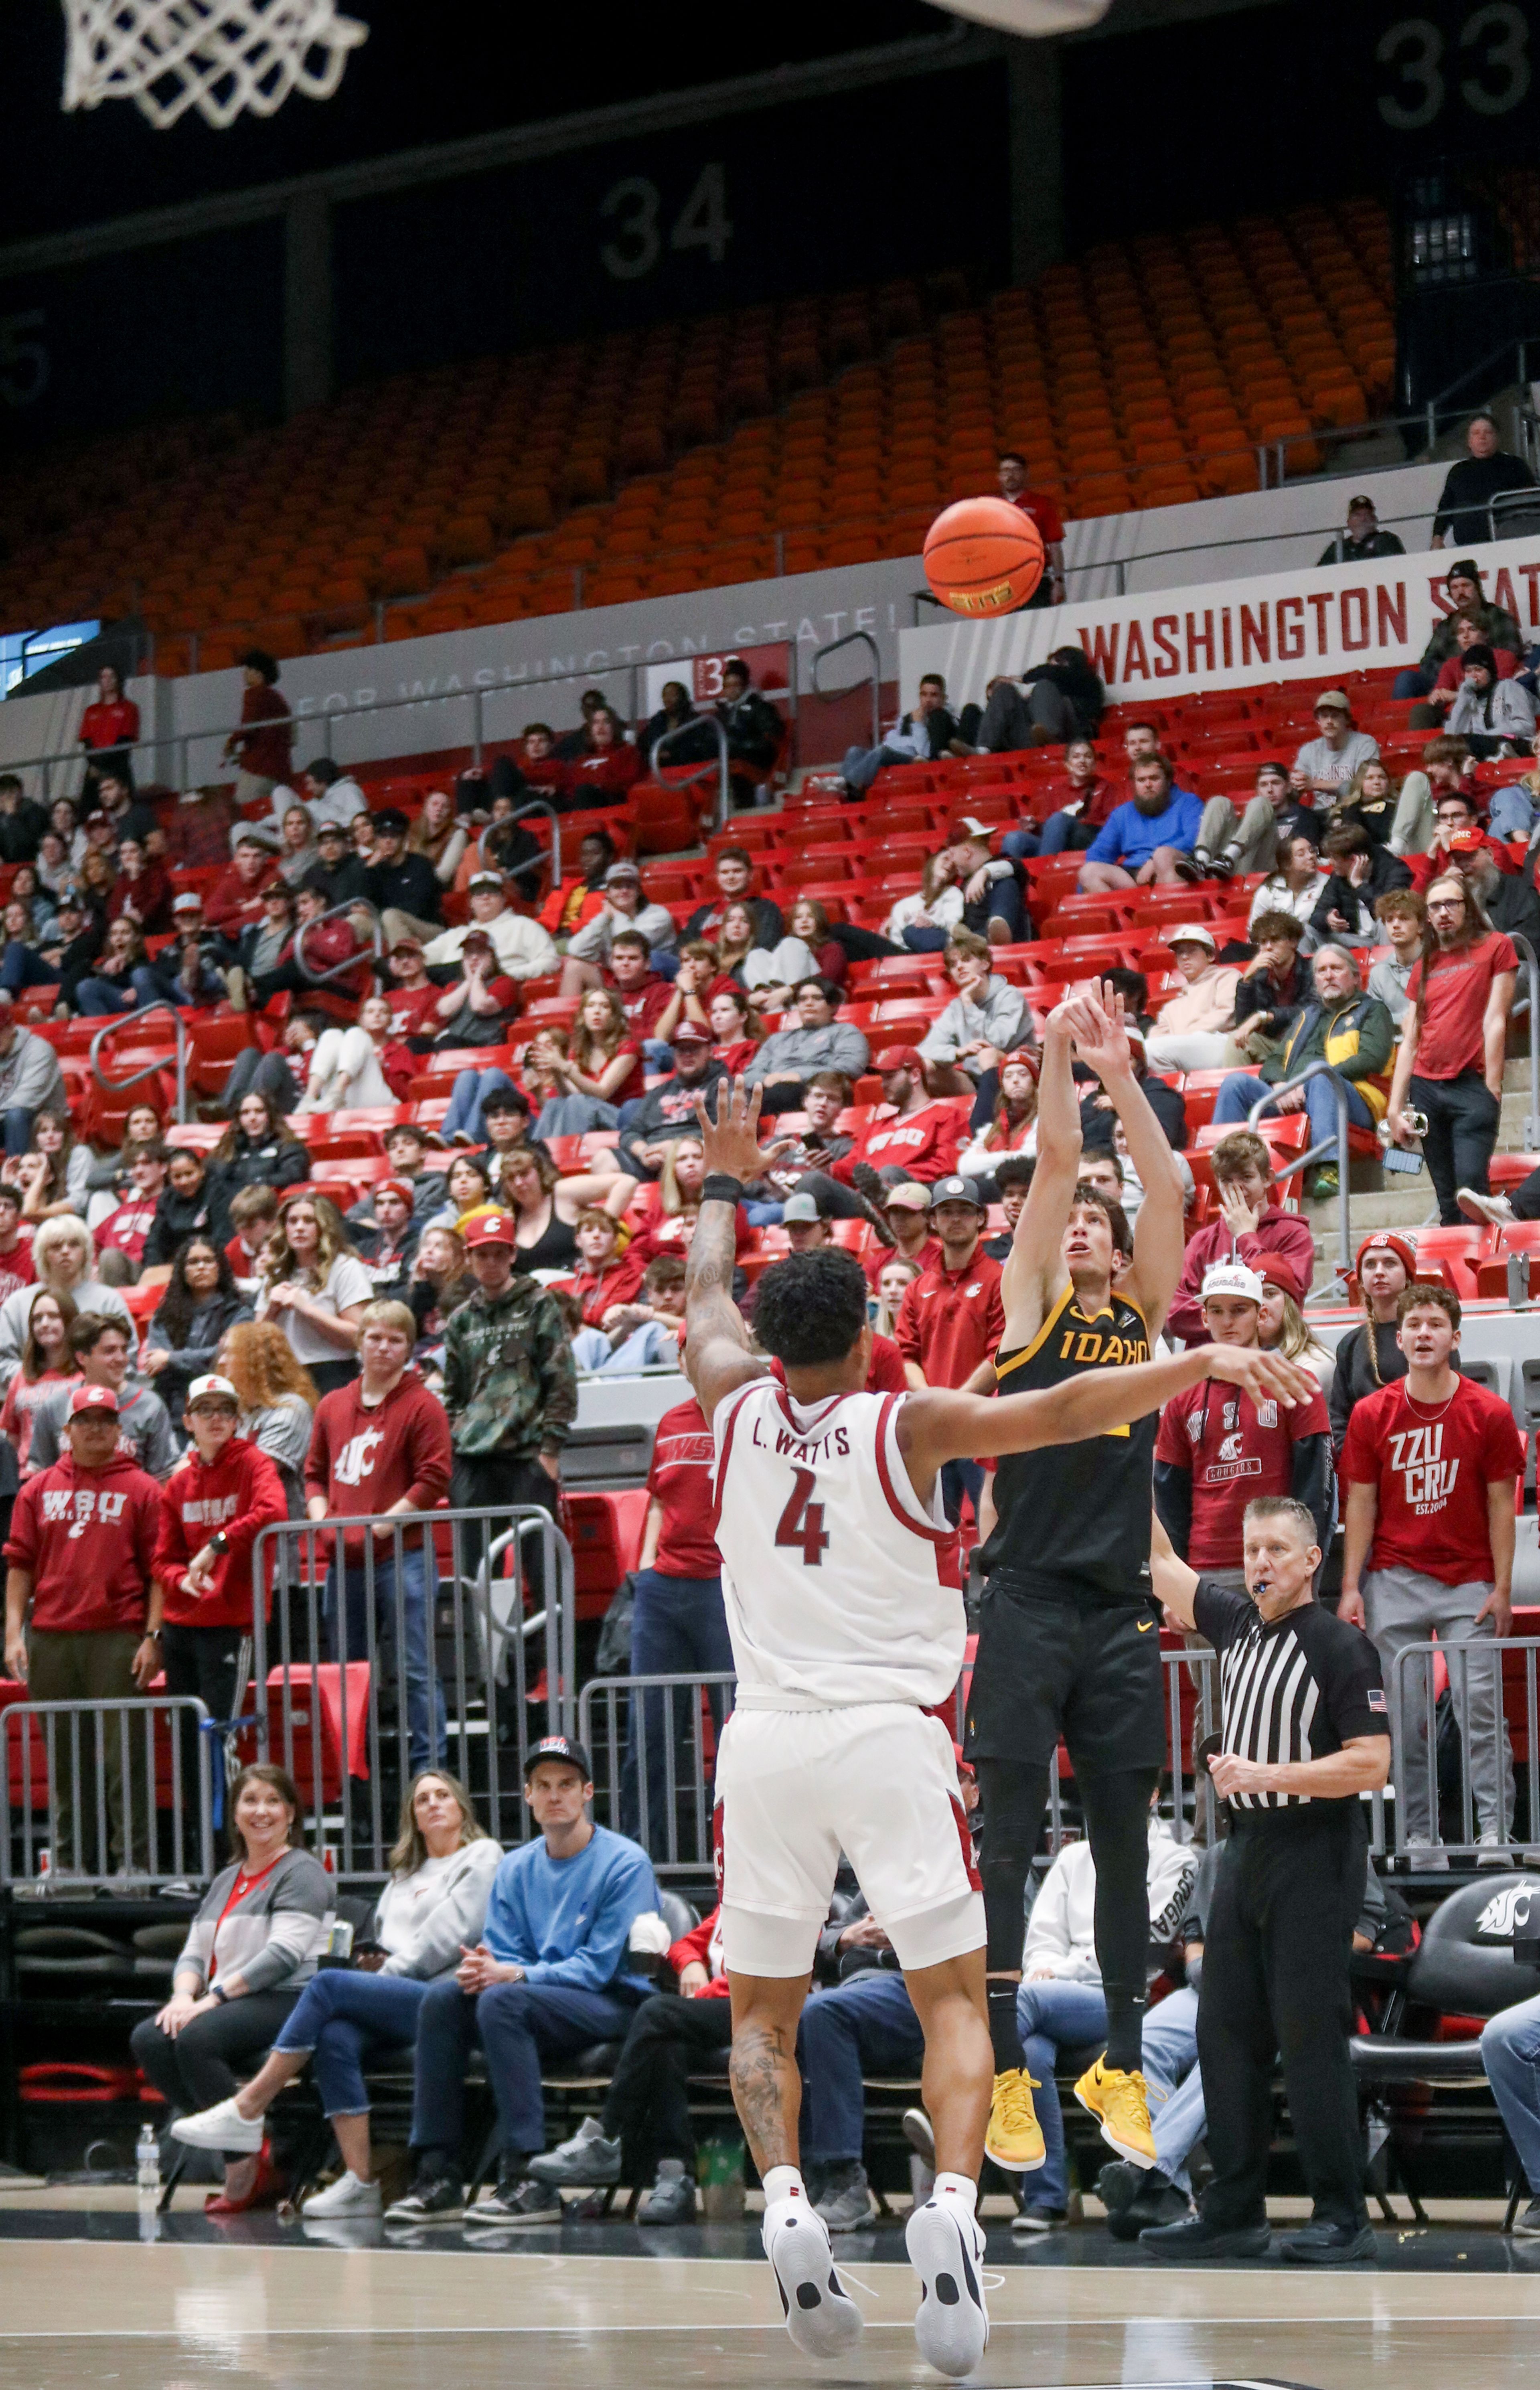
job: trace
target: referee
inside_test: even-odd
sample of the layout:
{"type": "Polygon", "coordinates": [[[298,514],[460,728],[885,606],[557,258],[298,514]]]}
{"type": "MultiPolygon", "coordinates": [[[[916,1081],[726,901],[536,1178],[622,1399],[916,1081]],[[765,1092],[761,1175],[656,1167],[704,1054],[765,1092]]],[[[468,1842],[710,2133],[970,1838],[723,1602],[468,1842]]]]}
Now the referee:
{"type": "Polygon", "coordinates": [[[1220,1656],[1221,1730],[1212,1780],[1229,1807],[1230,1833],[1212,1899],[1196,2029],[1214,2176],[1196,2217],[1140,2234],[1150,2253],[1174,2260],[1261,2256],[1270,2245],[1265,2203],[1274,2054],[1280,2051],[1295,2143],[1313,2205],[1313,2220],[1280,2244],[1285,2259],[1328,2266],[1373,2256],[1377,2248],[1362,2191],[1363,2151],[1348,2046],[1353,2022],[1349,1955],[1367,1876],[1367,1835],[1360,1795],[1386,1784],[1391,1743],[1379,1658],[1367,1637],[1314,1601],[1311,1583],[1321,1558],[1310,1510],[1291,1497],[1254,1499],[1243,1515],[1246,1594],[1227,1592],[1179,1561],[1157,1523],[1150,1559],[1156,1594],[1178,1621],[1207,1638],[1220,1656]]]}

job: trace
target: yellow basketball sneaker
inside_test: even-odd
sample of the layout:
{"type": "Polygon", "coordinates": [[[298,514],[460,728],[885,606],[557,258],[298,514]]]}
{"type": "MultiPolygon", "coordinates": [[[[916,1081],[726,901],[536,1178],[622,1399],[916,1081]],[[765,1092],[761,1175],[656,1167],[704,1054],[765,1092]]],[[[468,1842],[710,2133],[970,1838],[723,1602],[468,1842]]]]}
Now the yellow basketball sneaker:
{"type": "Polygon", "coordinates": [[[1031,2092],[1041,2086],[1021,2068],[995,2074],[990,2117],[985,2141],[985,2154],[1006,2171],[1024,2173],[1035,2171],[1046,2164],[1046,2149],[1042,2130],[1035,2114],[1031,2092]]]}
{"type": "Polygon", "coordinates": [[[1101,2138],[1122,2157],[1140,2168],[1154,2167],[1158,2158],[1150,2128],[1146,2081],[1142,2072],[1110,2069],[1098,2059],[1075,2085],[1075,2095],[1082,2105],[1100,2120],[1101,2138]]]}

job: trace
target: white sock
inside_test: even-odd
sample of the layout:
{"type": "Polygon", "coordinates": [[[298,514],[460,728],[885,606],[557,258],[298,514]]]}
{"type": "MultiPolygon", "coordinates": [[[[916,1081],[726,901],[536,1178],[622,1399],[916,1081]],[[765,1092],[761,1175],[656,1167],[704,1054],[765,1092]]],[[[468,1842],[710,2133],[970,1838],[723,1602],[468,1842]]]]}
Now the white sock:
{"type": "Polygon", "coordinates": [[[768,2170],[762,2180],[766,2209],[787,2203],[795,2197],[806,2202],[806,2192],[800,2166],[783,2165],[768,2170]]]}
{"type": "Polygon", "coordinates": [[[938,2201],[956,2200],[970,2217],[976,2213],[977,2185],[971,2178],[957,2173],[941,2172],[934,2178],[932,2197],[938,2201]]]}

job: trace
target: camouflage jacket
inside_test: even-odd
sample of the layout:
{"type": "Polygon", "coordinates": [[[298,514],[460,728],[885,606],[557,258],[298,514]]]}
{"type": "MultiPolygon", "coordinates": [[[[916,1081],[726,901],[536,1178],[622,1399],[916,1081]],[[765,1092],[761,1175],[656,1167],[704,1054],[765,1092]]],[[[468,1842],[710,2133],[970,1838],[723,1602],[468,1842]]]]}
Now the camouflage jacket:
{"type": "Polygon", "coordinates": [[[499,1456],[517,1460],[560,1450],[577,1413],[577,1381],[571,1349],[558,1309],[535,1279],[517,1274],[503,1293],[493,1300],[478,1288],[444,1324],[443,1402],[450,1420],[454,1452],[467,1458],[499,1456]]]}

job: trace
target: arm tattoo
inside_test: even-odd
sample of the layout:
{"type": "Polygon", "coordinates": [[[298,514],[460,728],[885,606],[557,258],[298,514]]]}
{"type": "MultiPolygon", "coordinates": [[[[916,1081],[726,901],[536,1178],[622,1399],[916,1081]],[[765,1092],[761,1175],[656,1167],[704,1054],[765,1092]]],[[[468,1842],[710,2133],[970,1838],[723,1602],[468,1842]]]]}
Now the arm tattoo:
{"type": "Polygon", "coordinates": [[[762,2176],[770,2166],[798,2164],[797,2119],[800,2108],[801,2086],[792,2047],[780,2026],[752,2026],[736,2033],[731,2049],[730,2072],[735,2104],[749,2140],[756,2166],[762,2176]]]}
{"type": "Polygon", "coordinates": [[[725,1336],[747,1350],[749,1339],[742,1318],[732,1300],[731,1289],[736,1259],[736,1208],[730,1203],[714,1201],[702,1202],[687,1256],[687,1333],[693,1345],[711,1336],[725,1336]]]}

